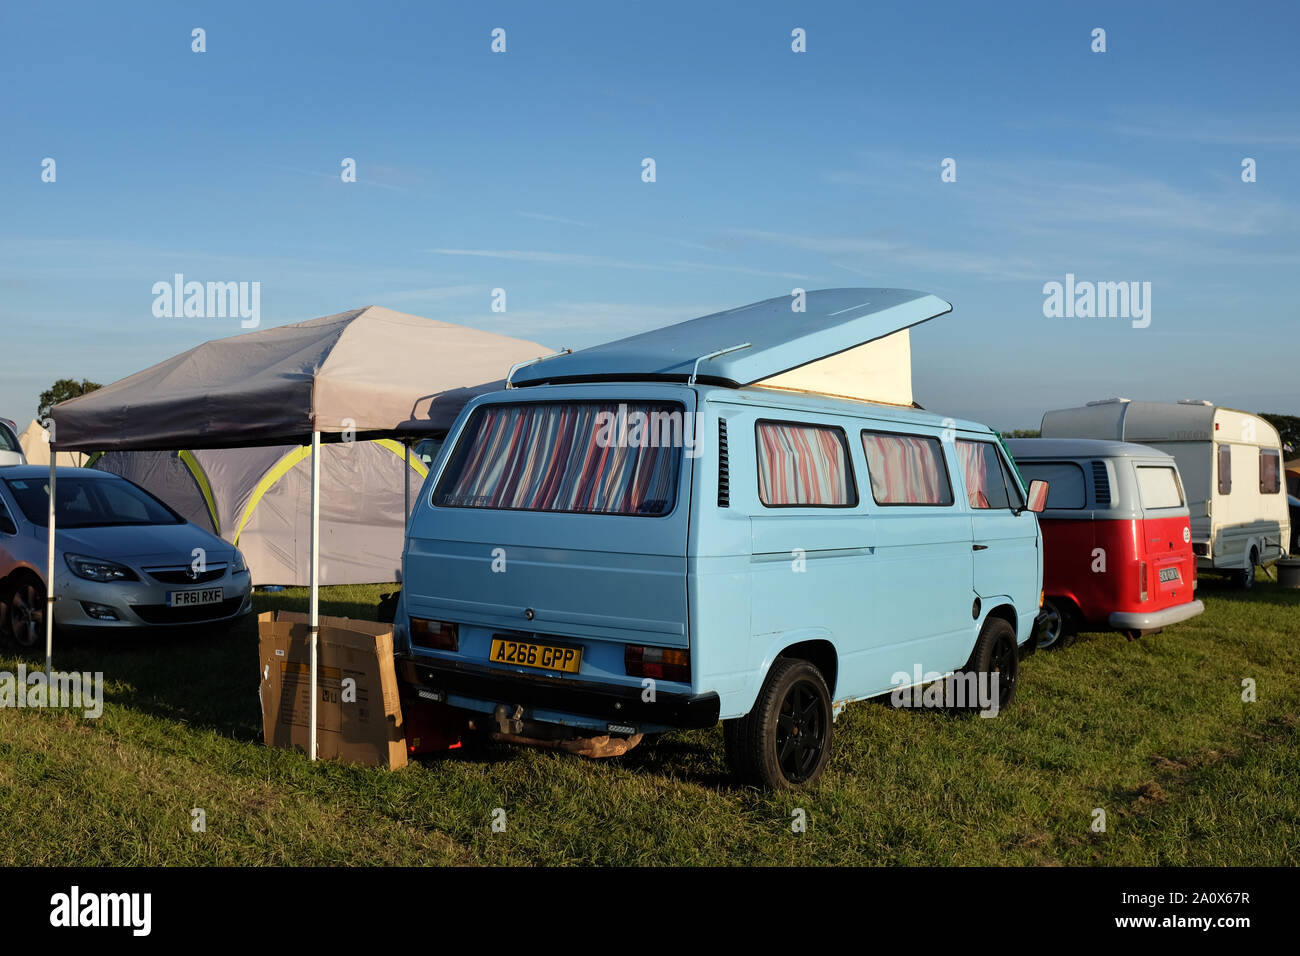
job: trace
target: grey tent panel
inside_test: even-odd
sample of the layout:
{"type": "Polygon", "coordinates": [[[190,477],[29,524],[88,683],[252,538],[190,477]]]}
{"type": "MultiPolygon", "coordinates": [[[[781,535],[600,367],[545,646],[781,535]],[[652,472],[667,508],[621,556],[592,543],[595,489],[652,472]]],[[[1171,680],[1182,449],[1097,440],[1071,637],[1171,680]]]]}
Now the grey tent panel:
{"type": "Polygon", "coordinates": [[[123,477],[142,487],[161,500],[187,520],[215,534],[219,531],[199,480],[176,451],[147,451],[143,452],[110,452],[94,460],[91,467],[123,477]]]}
{"type": "MultiPolygon", "coordinates": [[[[241,449],[206,449],[191,453],[206,481],[218,517],[215,525],[200,484],[177,452],[151,451],[109,452],[95,460],[93,467],[126,477],[148,490],[186,518],[240,546],[256,585],[309,585],[310,508],[310,458],[301,446],[267,446],[241,449]]],[[[386,443],[363,441],[322,446],[321,460],[321,581],[322,585],[385,583],[399,580],[404,530],[404,458],[386,443]]],[[[422,463],[413,455],[409,478],[412,504],[423,482],[422,463]]]]}
{"type": "Polygon", "coordinates": [[[98,451],[133,449],[213,448],[304,443],[318,430],[327,441],[349,432],[358,436],[446,431],[464,404],[476,395],[497,389],[512,364],[550,354],[551,350],[530,342],[372,306],[299,323],[210,341],[96,391],[59,404],[54,410],[56,449],[98,451]]]}

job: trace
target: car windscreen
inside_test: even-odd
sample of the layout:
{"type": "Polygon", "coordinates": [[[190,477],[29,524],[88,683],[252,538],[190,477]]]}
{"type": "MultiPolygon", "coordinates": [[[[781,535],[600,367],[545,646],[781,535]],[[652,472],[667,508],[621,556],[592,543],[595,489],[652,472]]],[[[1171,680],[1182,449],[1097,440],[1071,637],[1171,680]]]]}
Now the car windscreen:
{"type": "MultiPolygon", "coordinates": [[[[144,490],[125,480],[108,478],[58,477],[56,489],[56,527],[65,529],[111,526],[182,524],[184,519],[144,490]]],[[[48,526],[48,479],[42,478],[6,479],[6,484],[28,521],[40,527],[48,526]]]]}
{"type": "Polygon", "coordinates": [[[17,453],[21,453],[21,447],[16,437],[10,431],[6,425],[0,423],[0,451],[5,451],[17,453]]]}
{"type": "Polygon", "coordinates": [[[462,432],[432,499],[437,507],[446,507],[649,516],[665,515],[673,509],[682,445],[692,438],[690,416],[671,402],[575,402],[492,404],[477,408],[462,432]]]}

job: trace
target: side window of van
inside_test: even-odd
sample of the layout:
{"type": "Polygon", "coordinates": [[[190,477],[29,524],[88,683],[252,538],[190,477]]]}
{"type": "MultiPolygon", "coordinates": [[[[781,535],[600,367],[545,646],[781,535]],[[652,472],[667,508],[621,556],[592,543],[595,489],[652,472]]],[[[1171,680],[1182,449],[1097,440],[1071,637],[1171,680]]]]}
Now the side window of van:
{"type": "Polygon", "coordinates": [[[1069,509],[1078,510],[1086,507],[1087,497],[1084,471],[1079,465],[1072,462],[1046,462],[1042,461],[1022,462],[1018,463],[1025,481],[1042,480],[1049,482],[1048,496],[1046,509],[1069,509]]]}
{"type": "Polygon", "coordinates": [[[1145,509],[1152,509],[1181,507],[1184,503],[1176,472],[1173,468],[1161,466],[1137,466],[1138,484],[1142,505],[1145,509]]]}
{"type": "Polygon", "coordinates": [[[873,498],[878,505],[908,505],[951,506],[954,500],[946,462],[940,441],[934,437],[868,431],[864,430],[861,437],[867,461],[873,498]]]}
{"type": "Polygon", "coordinates": [[[1230,494],[1232,485],[1231,464],[1231,452],[1229,444],[1218,444],[1217,449],[1218,494],[1230,494]]]}
{"type": "Polygon", "coordinates": [[[1273,449],[1261,449],[1259,461],[1259,489],[1261,494],[1272,494],[1279,493],[1281,488],[1281,462],[1280,453],[1273,449]]]}
{"type": "Polygon", "coordinates": [[[767,507],[854,507],[857,503],[857,493],[848,454],[847,441],[843,430],[839,428],[790,422],[760,421],[756,423],[756,447],[758,463],[758,488],[760,501],[767,507]]]}
{"type": "Polygon", "coordinates": [[[1014,483],[1006,473],[999,459],[996,447],[990,442],[958,440],[956,445],[964,476],[970,507],[976,509],[1007,509],[1019,505],[1019,496],[1014,483]]]}

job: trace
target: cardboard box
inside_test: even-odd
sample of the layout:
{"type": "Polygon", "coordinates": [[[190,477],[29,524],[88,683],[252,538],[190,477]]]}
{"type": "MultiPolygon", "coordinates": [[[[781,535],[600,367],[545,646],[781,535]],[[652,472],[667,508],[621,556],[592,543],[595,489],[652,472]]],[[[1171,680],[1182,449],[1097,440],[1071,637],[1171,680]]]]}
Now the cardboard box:
{"type": "MultiPolygon", "coordinates": [[[[317,758],[339,760],[397,770],[407,764],[407,750],[393,658],[392,625],[382,623],[321,616],[319,620],[317,690],[317,758]]],[[[310,622],[306,613],[280,611],[259,614],[259,695],[262,707],[265,741],[268,746],[297,748],[306,753],[309,747],[310,681],[310,622]]]]}

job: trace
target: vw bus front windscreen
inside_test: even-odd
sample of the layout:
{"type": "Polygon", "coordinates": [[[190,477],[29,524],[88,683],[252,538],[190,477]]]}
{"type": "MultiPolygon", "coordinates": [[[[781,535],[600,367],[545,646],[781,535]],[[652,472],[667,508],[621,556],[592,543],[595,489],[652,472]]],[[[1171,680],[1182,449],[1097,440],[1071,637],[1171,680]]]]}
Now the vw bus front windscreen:
{"type": "Polygon", "coordinates": [[[575,402],[487,404],[474,411],[432,499],[437,507],[662,517],[673,509],[682,447],[693,445],[692,418],[673,402],[575,402]]]}

